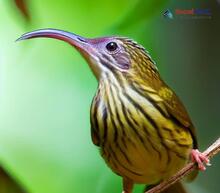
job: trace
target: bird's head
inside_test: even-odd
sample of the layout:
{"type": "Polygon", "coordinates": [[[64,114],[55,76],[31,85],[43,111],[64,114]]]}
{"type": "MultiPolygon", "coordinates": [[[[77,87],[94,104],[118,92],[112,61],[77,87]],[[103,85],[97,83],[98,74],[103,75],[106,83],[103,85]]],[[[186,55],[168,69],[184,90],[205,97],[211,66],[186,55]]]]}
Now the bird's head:
{"type": "Polygon", "coordinates": [[[76,48],[83,56],[87,61],[89,63],[90,67],[98,80],[100,80],[110,74],[117,74],[125,77],[128,79],[137,79],[141,80],[158,72],[154,63],[144,48],[132,40],[127,38],[114,36],[108,37],[104,37],[91,39],[82,37],[78,35],[68,32],[60,30],[54,29],[42,29],[38,30],[24,34],[17,40],[22,40],[40,37],[55,38],[67,42],[76,48]]]}

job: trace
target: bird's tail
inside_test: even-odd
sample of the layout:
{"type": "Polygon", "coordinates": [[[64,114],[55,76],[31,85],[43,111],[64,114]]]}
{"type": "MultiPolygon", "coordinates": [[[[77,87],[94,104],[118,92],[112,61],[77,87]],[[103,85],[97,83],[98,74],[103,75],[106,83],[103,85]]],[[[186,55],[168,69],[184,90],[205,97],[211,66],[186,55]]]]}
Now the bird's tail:
{"type": "Polygon", "coordinates": [[[187,192],[182,183],[183,182],[178,182],[172,185],[162,192],[163,193],[187,193],[187,192]]]}

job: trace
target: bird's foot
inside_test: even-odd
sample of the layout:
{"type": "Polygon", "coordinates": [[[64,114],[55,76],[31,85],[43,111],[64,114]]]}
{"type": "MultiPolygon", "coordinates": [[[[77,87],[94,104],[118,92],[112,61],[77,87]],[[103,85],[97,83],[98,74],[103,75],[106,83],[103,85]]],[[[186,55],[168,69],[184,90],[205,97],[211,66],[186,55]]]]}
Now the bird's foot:
{"type": "Polygon", "coordinates": [[[206,169],[205,165],[208,166],[212,165],[210,163],[210,161],[205,154],[201,153],[198,149],[193,149],[191,152],[191,157],[192,161],[197,163],[198,165],[199,170],[203,171],[207,170],[206,169]]]}

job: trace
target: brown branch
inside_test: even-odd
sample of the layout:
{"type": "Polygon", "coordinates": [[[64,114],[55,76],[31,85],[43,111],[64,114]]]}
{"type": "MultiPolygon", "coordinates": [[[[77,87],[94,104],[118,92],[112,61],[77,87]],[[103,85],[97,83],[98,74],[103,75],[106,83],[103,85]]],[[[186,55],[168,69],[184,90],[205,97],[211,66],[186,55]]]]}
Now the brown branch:
{"type": "MultiPolygon", "coordinates": [[[[156,186],[144,193],[159,193],[161,192],[173,184],[180,180],[194,170],[198,168],[197,167],[196,163],[192,162],[188,164],[176,174],[169,179],[162,182],[156,186]]],[[[217,139],[219,140],[217,140],[203,152],[208,158],[212,158],[215,155],[220,152],[220,138],[217,139]]]]}

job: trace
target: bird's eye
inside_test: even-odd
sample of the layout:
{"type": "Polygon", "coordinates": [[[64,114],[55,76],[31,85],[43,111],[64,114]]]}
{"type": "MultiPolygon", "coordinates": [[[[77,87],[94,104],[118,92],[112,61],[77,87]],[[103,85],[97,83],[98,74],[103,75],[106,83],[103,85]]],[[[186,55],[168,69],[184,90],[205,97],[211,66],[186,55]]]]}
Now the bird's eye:
{"type": "Polygon", "coordinates": [[[116,51],[118,47],[117,43],[113,42],[109,42],[106,46],[106,49],[111,52],[112,52],[116,51]]]}

